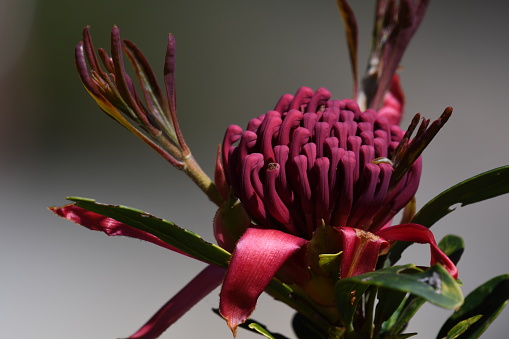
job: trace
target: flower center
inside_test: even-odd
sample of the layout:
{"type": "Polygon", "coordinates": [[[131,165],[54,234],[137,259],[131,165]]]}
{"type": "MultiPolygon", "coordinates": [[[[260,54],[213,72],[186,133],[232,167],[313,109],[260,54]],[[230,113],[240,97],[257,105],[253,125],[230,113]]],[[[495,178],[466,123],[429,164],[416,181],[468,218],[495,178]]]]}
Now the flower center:
{"type": "Polygon", "coordinates": [[[373,231],[382,227],[411,199],[417,189],[420,173],[420,161],[416,162],[398,185],[389,191],[393,168],[390,160],[404,133],[398,126],[390,124],[386,118],[380,117],[374,109],[361,112],[357,103],[352,100],[329,100],[331,94],[323,87],[314,93],[308,88],[301,88],[294,96],[286,95],[281,98],[275,109],[250,121],[246,131],[237,126],[230,126],[223,141],[223,164],[227,181],[248,212],[261,227],[279,229],[309,239],[315,229],[323,223],[333,226],[346,226],[373,231]]]}

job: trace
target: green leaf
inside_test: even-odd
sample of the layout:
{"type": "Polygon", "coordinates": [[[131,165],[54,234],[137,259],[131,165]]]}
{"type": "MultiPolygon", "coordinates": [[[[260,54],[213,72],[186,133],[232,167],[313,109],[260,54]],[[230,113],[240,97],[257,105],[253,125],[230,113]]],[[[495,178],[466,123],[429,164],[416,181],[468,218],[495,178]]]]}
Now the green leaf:
{"type": "Polygon", "coordinates": [[[412,222],[430,227],[443,217],[456,209],[454,205],[461,203],[461,207],[509,193],[509,165],[485,172],[468,179],[448,189],[437,196],[429,202],[417,213],[412,222]]]}
{"type": "Polygon", "coordinates": [[[438,246],[453,262],[456,266],[459,261],[463,253],[465,248],[463,239],[461,237],[454,235],[447,235],[439,242],[438,246]]]}
{"type": "Polygon", "coordinates": [[[249,328],[254,330],[267,338],[272,339],[276,339],[270,332],[266,330],[266,328],[257,323],[253,321],[248,325],[249,328]]]}
{"type": "MultiPolygon", "coordinates": [[[[439,194],[425,205],[414,217],[411,222],[430,227],[443,217],[452,212],[459,206],[461,207],[509,193],[509,165],[491,170],[480,174],[463,181],[439,194]]],[[[404,242],[397,242],[388,255],[392,266],[401,258],[401,253],[412,243],[404,242]]]]}
{"type": "Polygon", "coordinates": [[[409,293],[421,297],[434,304],[440,307],[452,309],[457,307],[463,303],[463,297],[460,288],[455,280],[442,266],[438,264],[425,271],[412,264],[391,267],[340,280],[336,285],[336,289],[343,290],[343,284],[350,284],[355,283],[370,286],[376,286],[409,293]]]}
{"type": "Polygon", "coordinates": [[[454,339],[459,338],[459,336],[465,332],[470,326],[479,320],[482,316],[483,315],[477,315],[462,321],[461,321],[452,328],[443,339],[454,339]]]}
{"type": "Polygon", "coordinates": [[[188,230],[179,227],[173,223],[153,216],[145,212],[135,209],[123,206],[117,206],[98,203],[91,199],[75,197],[69,197],[68,200],[74,201],[77,206],[85,209],[113,219],[145,232],[152,234],[168,244],[175,247],[180,250],[197,259],[205,262],[223,267],[227,267],[231,254],[226,251],[217,245],[206,242],[198,235],[188,230]]]}
{"type": "Polygon", "coordinates": [[[407,294],[406,292],[399,291],[391,289],[379,288],[378,292],[377,297],[379,301],[376,306],[374,323],[375,325],[375,333],[380,331],[384,322],[391,318],[394,313],[397,312],[404,300],[407,294]]]}
{"type": "Polygon", "coordinates": [[[455,326],[461,322],[476,316],[481,315],[482,317],[474,323],[470,325],[467,330],[455,338],[462,339],[472,339],[479,338],[505,307],[509,300],[509,274],[504,274],[490,280],[473,291],[466,297],[464,303],[446,322],[441,329],[437,338],[442,338],[447,335],[455,326]]]}
{"type": "Polygon", "coordinates": [[[424,298],[418,297],[414,295],[407,295],[407,296],[404,302],[401,306],[393,315],[388,321],[383,324],[382,330],[386,333],[390,335],[390,337],[397,335],[404,330],[407,326],[410,320],[416,313],[420,308],[426,301],[424,298]]]}

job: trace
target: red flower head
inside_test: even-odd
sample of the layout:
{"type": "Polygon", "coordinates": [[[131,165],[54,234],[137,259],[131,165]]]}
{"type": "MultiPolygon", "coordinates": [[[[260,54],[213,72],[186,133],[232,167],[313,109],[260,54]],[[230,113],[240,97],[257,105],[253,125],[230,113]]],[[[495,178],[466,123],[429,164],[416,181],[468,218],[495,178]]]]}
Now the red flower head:
{"type": "Polygon", "coordinates": [[[248,212],[260,227],[280,230],[309,240],[316,228],[322,224],[341,227],[346,226],[372,231],[377,231],[411,200],[417,189],[421,172],[421,158],[417,159],[399,181],[399,185],[391,184],[394,169],[392,160],[396,150],[405,133],[371,108],[362,113],[357,103],[351,100],[330,100],[330,92],[322,87],[315,92],[308,88],[299,88],[295,96],[286,95],[281,98],[274,110],[250,121],[245,132],[235,124],[229,127],[224,138],[222,155],[226,178],[234,193],[242,202],[248,212]],[[238,146],[231,145],[238,140],[238,146]]]}

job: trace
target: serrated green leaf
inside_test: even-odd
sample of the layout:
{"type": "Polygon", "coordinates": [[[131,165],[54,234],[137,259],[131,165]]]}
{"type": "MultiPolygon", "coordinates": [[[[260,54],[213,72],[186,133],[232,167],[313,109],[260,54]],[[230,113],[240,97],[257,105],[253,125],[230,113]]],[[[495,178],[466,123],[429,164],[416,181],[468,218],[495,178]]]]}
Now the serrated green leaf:
{"type": "Polygon", "coordinates": [[[482,315],[482,318],[471,324],[469,328],[457,337],[459,339],[472,339],[479,338],[505,307],[509,300],[509,274],[504,274],[490,280],[473,291],[466,297],[463,305],[448,319],[439,332],[437,338],[442,338],[448,334],[454,327],[462,321],[469,319],[475,316],[482,315]]]}
{"type": "Polygon", "coordinates": [[[459,261],[464,251],[465,247],[463,239],[461,237],[454,235],[447,235],[439,242],[438,246],[453,262],[456,266],[459,261]]]}
{"type": "Polygon", "coordinates": [[[342,284],[351,284],[353,283],[386,288],[409,293],[419,296],[436,305],[441,307],[450,309],[455,308],[462,304],[463,298],[460,288],[455,280],[442,266],[438,264],[425,271],[423,271],[412,264],[407,265],[391,267],[340,280],[336,285],[336,289],[343,289],[342,284]]]}
{"type": "Polygon", "coordinates": [[[478,315],[469,318],[458,323],[448,332],[446,337],[442,338],[445,339],[457,339],[462,334],[473,324],[479,320],[482,316],[483,315],[478,315]]]}
{"type": "MultiPolygon", "coordinates": [[[[411,222],[430,227],[443,217],[452,212],[460,205],[461,207],[509,193],[509,165],[491,170],[480,174],[463,181],[456,185],[442,192],[426,204],[414,217],[411,222]]],[[[391,250],[389,254],[390,263],[393,265],[401,258],[401,253],[412,243],[404,242],[398,242],[391,250]]]]}
{"type": "Polygon", "coordinates": [[[227,267],[231,254],[217,245],[206,242],[198,235],[188,230],[181,228],[173,223],[153,216],[145,212],[124,206],[109,205],[98,203],[91,199],[75,197],[69,197],[68,200],[75,202],[76,206],[83,208],[90,211],[116,220],[135,228],[153,235],[170,245],[199,260],[222,267],[227,267]]]}

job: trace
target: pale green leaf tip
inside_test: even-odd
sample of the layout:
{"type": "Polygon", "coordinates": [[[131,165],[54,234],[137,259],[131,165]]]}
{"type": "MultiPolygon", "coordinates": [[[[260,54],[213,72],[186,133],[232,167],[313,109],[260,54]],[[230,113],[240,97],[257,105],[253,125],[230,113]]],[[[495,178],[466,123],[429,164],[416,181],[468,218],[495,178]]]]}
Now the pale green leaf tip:
{"type": "Polygon", "coordinates": [[[267,330],[260,325],[256,323],[253,322],[248,325],[248,327],[256,331],[267,338],[272,339],[276,339],[275,337],[270,334],[267,330]]]}

